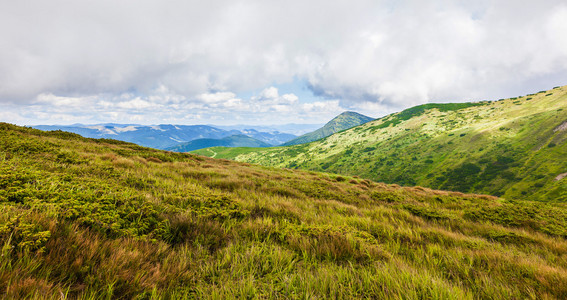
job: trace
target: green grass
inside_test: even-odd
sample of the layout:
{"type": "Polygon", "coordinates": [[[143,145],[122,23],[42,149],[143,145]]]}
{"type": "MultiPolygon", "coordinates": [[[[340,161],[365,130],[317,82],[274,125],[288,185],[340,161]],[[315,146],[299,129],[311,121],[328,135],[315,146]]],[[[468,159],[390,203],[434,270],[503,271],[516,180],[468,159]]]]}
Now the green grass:
{"type": "Polygon", "coordinates": [[[567,297],[567,210],[565,205],[503,200],[497,197],[430,190],[422,187],[401,187],[349,176],[264,167],[179,153],[160,151],[111,140],[93,140],[62,132],[46,132],[0,123],[0,294],[2,298],[79,299],[279,298],[482,299],[563,299],[567,297]]]}
{"type": "MultiPolygon", "coordinates": [[[[559,130],[561,124],[567,121],[567,87],[554,88],[552,95],[547,92],[497,101],[486,101],[475,103],[437,104],[427,104],[411,108],[333,135],[322,140],[303,145],[262,149],[230,149],[216,148],[217,157],[270,166],[357,175],[372,180],[409,186],[419,185],[438,189],[488,194],[511,199],[525,199],[549,202],[567,202],[567,180],[554,180],[560,174],[567,173],[567,130],[559,130]]],[[[207,150],[196,153],[210,156],[207,150]]]]}
{"type": "Polygon", "coordinates": [[[208,138],[198,139],[171,147],[164,149],[167,150],[177,152],[187,152],[204,148],[207,148],[215,146],[232,147],[268,147],[272,145],[261,141],[248,136],[242,135],[233,135],[220,139],[216,139],[208,138]]]}

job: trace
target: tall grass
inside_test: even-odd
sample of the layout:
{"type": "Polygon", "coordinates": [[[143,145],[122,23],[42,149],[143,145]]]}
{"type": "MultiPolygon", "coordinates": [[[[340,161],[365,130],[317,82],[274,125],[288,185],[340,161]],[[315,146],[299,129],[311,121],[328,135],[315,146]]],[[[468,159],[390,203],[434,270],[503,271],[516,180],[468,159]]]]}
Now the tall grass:
{"type": "Polygon", "coordinates": [[[0,123],[0,247],[0,293],[2,298],[77,299],[281,298],[476,299],[567,299],[567,219],[564,204],[537,204],[521,201],[510,202],[494,197],[388,185],[353,177],[270,168],[149,149],[125,143],[87,139],[61,133],[47,133],[0,123]]]}

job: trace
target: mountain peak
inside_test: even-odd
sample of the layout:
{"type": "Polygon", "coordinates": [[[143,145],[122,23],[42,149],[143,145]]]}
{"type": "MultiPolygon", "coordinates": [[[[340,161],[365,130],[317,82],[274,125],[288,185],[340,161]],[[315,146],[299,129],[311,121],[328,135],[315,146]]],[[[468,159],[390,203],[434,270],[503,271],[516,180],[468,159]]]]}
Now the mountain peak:
{"type": "Polygon", "coordinates": [[[368,122],[374,120],[373,118],[366,116],[356,112],[350,111],[345,111],[334,118],[327,123],[321,128],[314,131],[306,134],[281,145],[286,146],[307,143],[315,141],[329,136],[335,133],[360,125],[368,122]]]}
{"type": "Polygon", "coordinates": [[[346,111],[342,113],[337,116],[337,117],[340,116],[360,116],[370,118],[357,112],[351,111],[346,111]]]}

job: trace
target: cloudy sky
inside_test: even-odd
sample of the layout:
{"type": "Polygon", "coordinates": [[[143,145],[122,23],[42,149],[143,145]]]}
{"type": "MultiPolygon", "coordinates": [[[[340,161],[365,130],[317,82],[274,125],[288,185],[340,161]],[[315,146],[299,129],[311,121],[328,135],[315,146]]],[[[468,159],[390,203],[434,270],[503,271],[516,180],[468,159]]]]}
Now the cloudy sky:
{"type": "Polygon", "coordinates": [[[23,125],[115,122],[147,124],[244,124],[323,123],[344,110],[353,110],[375,117],[427,102],[456,102],[512,97],[567,84],[567,2],[563,0],[423,1],[337,0],[315,1],[238,1],[58,0],[16,1],[0,0],[0,121],[23,125]]]}

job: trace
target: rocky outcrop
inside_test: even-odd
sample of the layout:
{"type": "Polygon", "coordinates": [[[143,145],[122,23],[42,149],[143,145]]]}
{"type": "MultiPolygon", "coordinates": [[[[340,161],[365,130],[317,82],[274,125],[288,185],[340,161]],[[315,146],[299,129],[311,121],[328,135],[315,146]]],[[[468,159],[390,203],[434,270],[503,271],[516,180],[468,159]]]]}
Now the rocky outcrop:
{"type": "Polygon", "coordinates": [[[560,174],[554,178],[556,179],[554,180],[558,181],[566,177],[567,177],[567,172],[565,173],[560,174]]]}
{"type": "Polygon", "coordinates": [[[564,121],[563,123],[554,129],[554,132],[560,131],[564,131],[567,130],[567,121],[564,121]]]}

